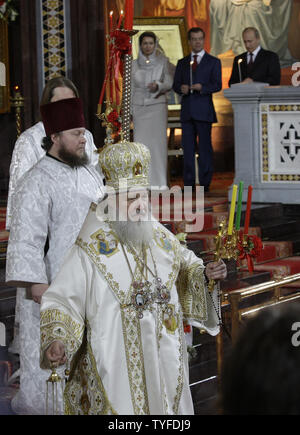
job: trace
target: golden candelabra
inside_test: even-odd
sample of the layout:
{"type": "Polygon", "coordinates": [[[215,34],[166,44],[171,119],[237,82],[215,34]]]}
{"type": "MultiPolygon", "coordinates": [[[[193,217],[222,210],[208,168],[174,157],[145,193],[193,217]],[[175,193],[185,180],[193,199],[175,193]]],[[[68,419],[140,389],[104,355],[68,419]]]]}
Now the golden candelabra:
{"type": "Polygon", "coordinates": [[[16,123],[17,137],[19,137],[22,131],[21,112],[22,107],[24,107],[24,99],[21,94],[20,91],[19,86],[15,86],[14,89],[13,97],[10,98],[11,102],[11,106],[15,108],[16,114],[16,123]]]}
{"type": "MultiPolygon", "coordinates": [[[[231,235],[228,235],[228,228],[226,224],[226,220],[223,220],[219,225],[218,233],[215,238],[215,244],[214,261],[219,261],[220,259],[224,259],[228,260],[233,258],[237,260],[239,256],[239,251],[238,247],[239,241],[239,231],[233,230],[231,235]]],[[[208,285],[209,292],[213,290],[216,282],[212,279],[210,279],[208,285]]]]}

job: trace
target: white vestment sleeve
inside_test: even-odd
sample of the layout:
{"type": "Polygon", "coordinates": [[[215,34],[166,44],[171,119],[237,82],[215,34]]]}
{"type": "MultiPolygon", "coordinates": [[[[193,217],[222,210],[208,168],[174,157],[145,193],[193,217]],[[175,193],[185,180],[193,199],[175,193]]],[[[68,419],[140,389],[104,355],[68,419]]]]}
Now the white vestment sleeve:
{"type": "Polygon", "coordinates": [[[15,192],[20,179],[26,172],[32,168],[45,153],[41,146],[42,144],[41,137],[41,130],[44,131],[42,123],[39,123],[32,128],[27,130],[20,135],[15,144],[10,165],[9,190],[8,194],[6,222],[6,229],[9,230],[10,228],[13,211],[14,199],[15,192]]]}
{"type": "Polygon", "coordinates": [[[210,335],[216,335],[219,333],[220,305],[218,294],[218,285],[215,286],[214,290],[210,293],[207,287],[204,273],[205,267],[202,260],[191,251],[181,245],[181,254],[182,258],[181,265],[181,269],[178,282],[179,296],[183,311],[184,318],[192,325],[200,329],[205,329],[210,335]]]}
{"type": "Polygon", "coordinates": [[[58,340],[64,344],[67,357],[69,362],[80,346],[82,341],[85,325],[87,291],[91,288],[93,275],[91,263],[85,253],[77,245],[73,245],[68,254],[57,276],[42,297],[41,308],[41,368],[47,367],[44,363],[44,352],[53,341],[58,340]]]}
{"type": "Polygon", "coordinates": [[[26,283],[48,283],[44,258],[44,250],[48,232],[48,222],[51,209],[51,201],[48,193],[47,187],[41,183],[39,174],[33,177],[27,177],[17,191],[15,198],[14,212],[12,217],[9,241],[7,250],[6,271],[6,281],[26,286],[26,283]]]}

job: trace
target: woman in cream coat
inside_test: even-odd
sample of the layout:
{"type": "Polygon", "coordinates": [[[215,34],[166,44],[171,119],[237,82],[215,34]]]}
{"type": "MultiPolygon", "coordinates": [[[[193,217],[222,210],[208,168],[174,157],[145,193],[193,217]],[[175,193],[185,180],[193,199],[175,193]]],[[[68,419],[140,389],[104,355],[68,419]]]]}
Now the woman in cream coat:
{"type": "Polygon", "coordinates": [[[157,50],[157,40],[156,35],[152,32],[143,32],[139,38],[139,54],[137,59],[133,61],[132,70],[132,108],[134,135],[134,141],[145,144],[150,150],[151,155],[150,178],[150,183],[152,187],[161,188],[167,186],[167,92],[172,88],[174,72],[175,68],[164,55],[157,50]]]}

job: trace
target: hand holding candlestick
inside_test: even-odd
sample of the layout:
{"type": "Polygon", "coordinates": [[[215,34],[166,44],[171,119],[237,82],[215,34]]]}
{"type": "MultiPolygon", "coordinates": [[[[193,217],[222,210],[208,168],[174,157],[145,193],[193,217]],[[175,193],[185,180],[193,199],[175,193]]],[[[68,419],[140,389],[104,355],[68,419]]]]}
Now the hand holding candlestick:
{"type": "Polygon", "coordinates": [[[205,273],[210,283],[211,281],[215,282],[216,280],[225,279],[227,275],[227,268],[225,264],[222,259],[217,259],[219,260],[214,260],[213,262],[209,262],[206,266],[205,273]]]}

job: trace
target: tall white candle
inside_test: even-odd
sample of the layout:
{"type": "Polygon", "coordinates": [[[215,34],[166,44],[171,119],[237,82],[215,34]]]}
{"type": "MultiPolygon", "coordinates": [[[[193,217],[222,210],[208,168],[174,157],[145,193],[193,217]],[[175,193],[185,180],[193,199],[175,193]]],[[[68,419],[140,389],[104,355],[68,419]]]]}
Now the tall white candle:
{"type": "Polygon", "coordinates": [[[240,82],[242,82],[241,67],[241,65],[240,65],[243,61],[243,59],[239,59],[238,62],[239,77],[240,82]]]}
{"type": "Polygon", "coordinates": [[[192,69],[193,65],[193,61],[191,61],[190,64],[190,92],[193,93],[193,89],[191,89],[191,88],[193,84],[193,78],[192,73],[193,73],[192,69]]]}

